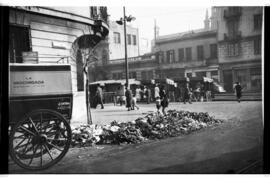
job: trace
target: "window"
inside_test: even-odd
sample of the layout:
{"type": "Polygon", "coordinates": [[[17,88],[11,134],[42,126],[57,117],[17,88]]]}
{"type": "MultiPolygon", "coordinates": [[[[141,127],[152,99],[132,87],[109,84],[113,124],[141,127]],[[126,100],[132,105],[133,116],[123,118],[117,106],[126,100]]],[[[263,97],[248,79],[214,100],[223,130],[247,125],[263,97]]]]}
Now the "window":
{"type": "Polygon", "coordinates": [[[133,39],[133,45],[136,45],[137,43],[136,39],[136,35],[132,35],[133,39]]]}
{"type": "Polygon", "coordinates": [[[164,59],[164,52],[159,52],[159,59],[160,63],[164,63],[165,62],[164,59]]]}
{"type": "Polygon", "coordinates": [[[246,90],[248,85],[248,80],[249,82],[248,77],[248,70],[246,69],[237,69],[239,70],[235,70],[235,80],[239,82],[240,82],[241,85],[244,90],[246,90]]]}
{"type": "Polygon", "coordinates": [[[185,49],[186,53],[186,60],[188,61],[192,60],[192,50],[190,46],[189,48],[187,48],[185,49]]]}
{"type": "Polygon", "coordinates": [[[115,81],[117,79],[117,75],[118,74],[114,73],[113,72],[112,77],[115,81]]]}
{"type": "Polygon", "coordinates": [[[166,52],[167,58],[167,62],[169,63],[173,63],[175,61],[174,58],[174,50],[170,50],[166,52]]]}
{"type": "Polygon", "coordinates": [[[171,50],[170,53],[170,63],[176,62],[175,61],[175,59],[174,50],[171,50]]]}
{"type": "Polygon", "coordinates": [[[127,34],[127,39],[128,43],[126,44],[131,45],[131,35],[129,34],[127,34]]]}
{"type": "Polygon", "coordinates": [[[261,77],[262,79],[261,74],[261,69],[259,68],[251,68],[250,71],[251,87],[254,90],[261,90],[262,84],[261,77]]]}
{"type": "Polygon", "coordinates": [[[169,63],[170,63],[170,51],[167,51],[166,54],[166,62],[169,63]]]}
{"type": "Polygon", "coordinates": [[[262,26],[262,14],[256,14],[258,15],[254,15],[254,30],[261,30],[262,26]]]}
{"type": "Polygon", "coordinates": [[[115,80],[122,79],[122,73],[120,72],[118,73],[113,73],[113,79],[115,80]]]}
{"type": "Polygon", "coordinates": [[[129,72],[129,78],[132,78],[136,79],[136,72],[129,72]]]}
{"type": "Polygon", "coordinates": [[[152,70],[150,71],[142,71],[141,74],[141,78],[144,80],[148,80],[153,79],[153,71],[152,70]]]}
{"type": "Polygon", "coordinates": [[[29,28],[27,27],[15,26],[11,25],[10,27],[9,25],[9,59],[10,63],[23,63],[22,52],[29,52],[30,50],[30,45],[29,28]]]}
{"type": "Polygon", "coordinates": [[[114,32],[114,43],[119,44],[121,43],[120,38],[120,33],[116,32],[114,32]]]}
{"type": "Polygon", "coordinates": [[[197,56],[198,60],[203,60],[204,56],[203,46],[202,45],[198,45],[200,46],[197,46],[197,56]]]}
{"type": "Polygon", "coordinates": [[[255,55],[260,54],[261,54],[261,38],[258,38],[254,40],[254,53],[255,55]]]}
{"type": "Polygon", "coordinates": [[[217,58],[217,44],[210,44],[210,57],[211,59],[216,58],[217,58]]]}
{"type": "Polygon", "coordinates": [[[179,61],[183,61],[184,59],[184,49],[182,48],[180,49],[178,49],[178,59],[179,61]]]}
{"type": "Polygon", "coordinates": [[[148,79],[153,79],[153,71],[148,71],[148,79]]]}
{"type": "Polygon", "coordinates": [[[146,80],[147,78],[147,76],[146,71],[142,71],[141,74],[141,78],[142,80],[146,80]]]}
{"type": "Polygon", "coordinates": [[[238,30],[238,22],[239,24],[238,20],[230,20],[232,21],[228,21],[228,34],[230,38],[233,38],[237,36],[238,30]]]}
{"type": "Polygon", "coordinates": [[[227,48],[228,52],[228,56],[235,56],[239,55],[239,44],[237,43],[231,43],[233,44],[228,44],[227,48]]]}

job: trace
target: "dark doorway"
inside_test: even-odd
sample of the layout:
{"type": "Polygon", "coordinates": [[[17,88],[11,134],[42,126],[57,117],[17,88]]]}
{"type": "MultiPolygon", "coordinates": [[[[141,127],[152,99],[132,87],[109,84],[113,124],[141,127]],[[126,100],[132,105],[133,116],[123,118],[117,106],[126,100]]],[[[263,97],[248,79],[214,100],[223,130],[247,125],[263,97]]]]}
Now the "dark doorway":
{"type": "Polygon", "coordinates": [[[9,27],[9,59],[10,63],[23,63],[22,52],[26,52],[30,51],[30,41],[29,32],[29,28],[27,27],[11,25],[9,27]]]}
{"type": "Polygon", "coordinates": [[[225,70],[224,69],[223,74],[224,88],[226,91],[227,92],[233,92],[233,83],[232,74],[232,70],[225,70]]]}

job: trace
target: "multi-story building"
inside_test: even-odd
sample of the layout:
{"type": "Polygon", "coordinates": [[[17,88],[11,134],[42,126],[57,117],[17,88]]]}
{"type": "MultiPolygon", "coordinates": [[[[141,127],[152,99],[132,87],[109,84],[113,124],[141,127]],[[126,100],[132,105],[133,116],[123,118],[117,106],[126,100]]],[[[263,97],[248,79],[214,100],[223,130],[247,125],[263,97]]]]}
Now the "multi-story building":
{"type": "MultiPolygon", "coordinates": [[[[232,92],[233,88],[233,84],[237,81],[241,83],[245,91],[261,91],[261,53],[262,7],[212,7],[212,16],[208,19],[208,12],[204,21],[204,28],[186,32],[156,37],[152,53],[132,58],[129,59],[129,66],[130,78],[144,79],[159,78],[166,78],[197,77],[204,76],[212,78],[221,83],[227,92],[232,92]]],[[[125,78],[125,64],[123,58],[107,64],[106,68],[109,74],[107,79],[116,79],[125,78]]]]}
{"type": "Polygon", "coordinates": [[[213,24],[218,27],[217,37],[218,43],[218,54],[220,73],[220,78],[221,82],[224,86],[225,90],[232,91],[234,82],[240,82],[245,91],[261,91],[262,86],[261,81],[262,72],[261,71],[261,64],[262,59],[261,54],[262,21],[262,7],[212,7],[213,19],[213,24]]]}
{"type": "MultiPolygon", "coordinates": [[[[49,64],[66,63],[71,65],[72,89],[74,96],[74,106],[79,106],[75,104],[81,100],[76,97],[82,96],[82,99],[85,99],[84,95],[85,79],[83,72],[83,65],[89,56],[85,51],[94,49],[96,45],[106,37],[108,33],[107,15],[107,11],[106,7],[28,7],[10,7],[9,22],[9,63],[45,63],[49,64]]],[[[99,51],[95,51],[95,53],[101,53],[102,48],[99,48],[99,51]]]]}
{"type": "MultiPolygon", "coordinates": [[[[129,59],[130,78],[144,79],[159,78],[176,78],[201,76],[205,76],[217,79],[219,79],[217,53],[217,42],[216,38],[217,34],[216,29],[210,28],[210,21],[208,17],[208,13],[206,13],[205,23],[205,27],[202,29],[162,36],[158,36],[154,42],[154,49],[152,53],[147,54],[129,59]]],[[[111,78],[115,79],[124,78],[124,63],[123,58],[114,63],[110,62],[106,68],[111,70],[111,78]]]]}
{"type": "MultiPolygon", "coordinates": [[[[110,21],[109,28],[110,32],[108,42],[109,40],[109,60],[113,60],[122,59],[125,57],[124,35],[124,29],[123,25],[120,25],[113,21],[110,21]]],[[[126,31],[127,37],[126,35],[127,52],[127,56],[130,57],[134,57],[139,56],[139,40],[138,29],[130,26],[128,25],[126,25],[126,31]]]]}

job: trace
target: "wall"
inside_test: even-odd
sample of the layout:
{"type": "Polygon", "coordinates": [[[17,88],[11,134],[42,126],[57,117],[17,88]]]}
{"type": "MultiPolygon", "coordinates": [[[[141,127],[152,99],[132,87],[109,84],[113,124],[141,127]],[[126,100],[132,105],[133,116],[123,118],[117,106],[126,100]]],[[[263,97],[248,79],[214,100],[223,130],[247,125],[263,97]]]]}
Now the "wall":
{"type": "Polygon", "coordinates": [[[204,51],[204,58],[209,58],[210,56],[210,44],[215,44],[217,43],[215,35],[213,37],[197,39],[192,39],[180,41],[174,42],[165,43],[161,44],[157,44],[157,48],[161,51],[163,51],[165,56],[166,51],[171,50],[175,50],[175,60],[178,61],[178,49],[183,48],[191,47],[192,49],[192,61],[198,61],[197,56],[197,46],[199,45],[203,45],[204,51]]]}
{"type": "Polygon", "coordinates": [[[78,37],[84,34],[89,34],[93,32],[90,27],[84,24],[76,22],[69,21],[62,19],[52,17],[48,17],[41,14],[31,14],[27,12],[11,10],[10,13],[9,20],[10,24],[29,26],[30,30],[31,44],[32,51],[37,51],[38,55],[39,63],[57,63],[61,57],[69,57],[68,60],[71,65],[72,77],[72,88],[73,92],[77,92],[77,84],[76,63],[74,59],[70,58],[71,54],[70,52],[72,44],[78,37]],[[54,47],[53,44],[59,46],[59,45],[63,47],[63,49],[54,47]]]}
{"type": "MultiPolygon", "coordinates": [[[[116,22],[110,22],[110,27],[109,32],[110,30],[109,37],[109,46],[110,56],[110,60],[120,59],[125,57],[124,35],[124,27],[125,26],[116,24],[116,22]],[[112,32],[119,32],[120,34],[120,42],[122,43],[118,44],[114,43],[114,33],[112,32]]],[[[127,34],[136,35],[136,45],[130,44],[132,45],[128,45],[127,43],[127,53],[128,57],[132,57],[139,56],[139,40],[138,29],[132,27],[128,25],[126,27],[126,32],[127,34]]],[[[129,40],[127,39],[126,39],[127,41],[129,40]]]]}
{"type": "Polygon", "coordinates": [[[260,35],[261,37],[261,30],[254,30],[254,15],[257,14],[262,13],[262,8],[260,7],[242,7],[242,15],[240,16],[239,23],[239,31],[241,31],[241,39],[237,40],[240,46],[239,52],[240,52],[238,56],[236,56],[228,57],[228,49],[227,44],[230,42],[226,41],[222,41],[224,40],[224,33],[228,34],[228,28],[226,24],[226,20],[223,18],[224,10],[229,8],[225,7],[221,7],[223,8],[218,8],[218,14],[219,26],[218,30],[219,50],[219,62],[222,63],[242,62],[247,61],[259,60],[261,59],[261,55],[255,55],[254,52],[254,39],[259,37],[260,35]]]}

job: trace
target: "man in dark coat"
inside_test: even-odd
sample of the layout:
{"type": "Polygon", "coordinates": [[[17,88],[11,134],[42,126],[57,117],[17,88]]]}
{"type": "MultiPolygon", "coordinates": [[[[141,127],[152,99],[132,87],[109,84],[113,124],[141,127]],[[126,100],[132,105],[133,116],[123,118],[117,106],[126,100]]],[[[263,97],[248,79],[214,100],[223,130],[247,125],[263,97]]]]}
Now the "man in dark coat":
{"type": "Polygon", "coordinates": [[[126,106],[128,109],[129,112],[131,110],[131,106],[132,98],[133,98],[131,90],[127,87],[126,88],[125,96],[126,98],[126,106]]]}
{"type": "Polygon", "coordinates": [[[236,83],[235,87],[234,87],[237,99],[240,104],[241,95],[242,97],[242,88],[239,82],[236,82],[236,83]]]}
{"type": "Polygon", "coordinates": [[[97,87],[96,96],[97,101],[95,102],[97,102],[96,106],[99,104],[101,104],[101,109],[104,109],[103,100],[103,93],[101,88],[99,84],[97,87]]]}
{"type": "Polygon", "coordinates": [[[184,91],[184,97],[183,95],[184,99],[183,100],[184,104],[188,101],[191,105],[191,100],[190,95],[191,91],[190,90],[189,85],[187,82],[186,84],[183,91],[184,91]]]}

